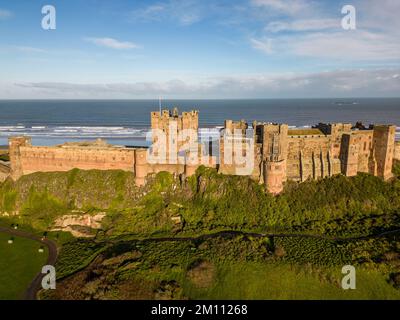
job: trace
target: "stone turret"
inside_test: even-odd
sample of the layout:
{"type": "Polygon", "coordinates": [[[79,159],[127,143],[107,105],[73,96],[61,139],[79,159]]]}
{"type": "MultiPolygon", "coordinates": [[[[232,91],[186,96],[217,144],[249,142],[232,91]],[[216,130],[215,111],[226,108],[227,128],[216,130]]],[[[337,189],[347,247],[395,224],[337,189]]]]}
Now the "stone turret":
{"type": "MultiPolygon", "coordinates": [[[[196,132],[198,131],[198,111],[194,110],[190,112],[183,112],[180,116],[177,108],[174,108],[173,112],[166,110],[162,110],[162,112],[151,112],[151,130],[160,130],[166,134],[167,139],[167,143],[171,142],[171,136],[178,137],[184,129],[185,130],[190,129],[196,132]]],[[[154,134],[153,139],[154,144],[156,137],[154,134]]],[[[179,148],[179,145],[176,146],[179,148]]],[[[168,151],[168,145],[167,148],[168,151]]]]}
{"type": "Polygon", "coordinates": [[[396,127],[393,125],[377,125],[373,127],[374,150],[377,167],[377,175],[385,180],[389,179],[393,176],[392,169],[395,150],[395,141],[396,127]]]}
{"type": "Polygon", "coordinates": [[[263,141],[262,143],[264,183],[268,191],[274,194],[280,193],[283,189],[283,185],[286,180],[286,166],[288,142],[287,140],[288,134],[288,125],[284,124],[265,124],[263,127],[263,141]]]}
{"type": "Polygon", "coordinates": [[[147,150],[145,149],[135,149],[134,152],[135,152],[134,159],[134,166],[135,182],[137,186],[141,186],[145,184],[147,174],[149,173],[147,159],[147,150]]]}

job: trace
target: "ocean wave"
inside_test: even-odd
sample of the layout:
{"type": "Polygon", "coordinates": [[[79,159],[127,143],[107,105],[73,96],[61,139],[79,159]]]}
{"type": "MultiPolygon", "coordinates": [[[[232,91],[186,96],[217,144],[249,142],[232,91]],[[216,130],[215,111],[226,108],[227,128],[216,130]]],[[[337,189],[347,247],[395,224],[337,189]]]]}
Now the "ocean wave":
{"type": "MultiPolygon", "coordinates": [[[[65,140],[72,139],[91,139],[102,138],[106,139],[119,138],[125,139],[134,138],[145,138],[150,128],[146,127],[139,128],[137,127],[109,126],[49,126],[41,125],[33,126],[16,125],[12,126],[0,126],[0,137],[7,138],[11,136],[25,135],[27,136],[45,138],[65,138],[65,140]]],[[[199,137],[202,138],[210,137],[217,138],[220,133],[221,126],[216,126],[214,127],[203,127],[199,128],[199,137]]],[[[400,127],[396,127],[396,140],[400,140],[400,127]]],[[[310,126],[296,126],[299,128],[310,128],[310,126]]],[[[292,128],[297,127],[295,126],[289,126],[292,128]]]]}
{"type": "Polygon", "coordinates": [[[30,127],[20,126],[0,126],[0,137],[8,137],[16,135],[26,135],[34,137],[59,137],[82,138],[80,137],[89,138],[100,138],[127,137],[125,138],[134,137],[145,137],[148,128],[136,128],[122,127],[92,126],[34,126],[30,127]]]}
{"type": "Polygon", "coordinates": [[[25,129],[25,126],[0,126],[0,131],[11,130],[20,130],[25,129]]]}

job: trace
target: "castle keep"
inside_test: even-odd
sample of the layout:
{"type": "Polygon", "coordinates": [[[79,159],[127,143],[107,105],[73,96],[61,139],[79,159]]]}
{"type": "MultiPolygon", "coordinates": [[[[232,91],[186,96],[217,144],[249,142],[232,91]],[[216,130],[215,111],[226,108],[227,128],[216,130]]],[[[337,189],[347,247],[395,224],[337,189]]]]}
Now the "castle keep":
{"type": "Polygon", "coordinates": [[[199,137],[198,112],[194,111],[180,113],[175,109],[151,113],[152,144],[150,157],[148,148],[132,148],[110,145],[101,140],[81,143],[67,143],[52,147],[32,146],[30,137],[13,137],[9,139],[9,148],[11,168],[10,176],[14,179],[33,172],[68,171],[74,168],[87,170],[92,169],[108,170],[117,169],[134,172],[137,186],[144,185],[149,174],[165,171],[184,177],[191,176],[200,165],[215,168],[221,173],[227,174],[246,175],[259,182],[264,184],[269,192],[276,194],[282,191],[285,181],[290,180],[301,182],[306,180],[332,176],[340,173],[350,177],[360,172],[372,174],[386,180],[392,176],[393,159],[400,159],[400,145],[395,143],[395,125],[372,125],[366,128],[360,124],[355,125],[338,123],[334,124],[319,124],[311,128],[302,129],[290,128],[285,124],[278,124],[253,122],[251,126],[244,121],[236,121],[226,120],[223,128],[216,139],[204,142],[199,137]],[[234,142],[243,145],[240,156],[252,158],[250,169],[242,162],[238,162],[238,150],[233,146],[234,142]],[[156,159],[161,147],[166,149],[164,161],[154,161],[153,155],[156,159]],[[164,134],[165,139],[161,139],[153,132],[160,132],[164,134]]]}

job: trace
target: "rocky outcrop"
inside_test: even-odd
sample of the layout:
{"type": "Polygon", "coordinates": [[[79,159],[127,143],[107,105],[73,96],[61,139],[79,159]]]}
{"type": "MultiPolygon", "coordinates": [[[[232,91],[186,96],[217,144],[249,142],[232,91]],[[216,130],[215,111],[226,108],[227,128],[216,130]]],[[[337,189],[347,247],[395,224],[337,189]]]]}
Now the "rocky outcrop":
{"type": "Polygon", "coordinates": [[[94,234],[90,230],[97,229],[101,229],[101,220],[105,217],[106,213],[97,213],[96,215],[84,214],[65,215],[60,217],[55,220],[54,225],[52,231],[65,231],[70,232],[76,237],[90,237],[94,234]]]}

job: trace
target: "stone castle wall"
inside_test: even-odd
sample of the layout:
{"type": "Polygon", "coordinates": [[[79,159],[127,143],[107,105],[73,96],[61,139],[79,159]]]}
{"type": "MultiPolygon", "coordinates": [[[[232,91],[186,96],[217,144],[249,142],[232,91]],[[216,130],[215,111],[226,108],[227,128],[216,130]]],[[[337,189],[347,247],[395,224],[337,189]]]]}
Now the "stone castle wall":
{"type": "Polygon", "coordinates": [[[95,169],[106,170],[119,169],[129,171],[133,171],[135,162],[134,150],[124,149],[108,149],[94,148],[86,149],[77,147],[73,148],[24,146],[20,148],[22,174],[27,174],[38,171],[46,172],[51,171],[68,171],[74,168],[80,168],[86,170],[95,169]]]}
{"type": "Polygon", "coordinates": [[[395,145],[395,153],[394,157],[395,159],[400,161],[400,141],[397,141],[395,145]]]}
{"type": "MultiPolygon", "coordinates": [[[[18,137],[10,138],[11,177],[17,180],[20,176],[39,171],[68,171],[74,168],[87,170],[92,169],[108,170],[117,169],[134,172],[138,186],[146,184],[146,178],[149,174],[165,171],[186,177],[194,174],[196,169],[201,165],[218,169],[218,172],[226,174],[246,175],[265,185],[269,192],[276,194],[282,191],[285,181],[290,180],[301,182],[310,179],[316,179],[341,174],[353,176],[360,172],[365,172],[388,180],[392,175],[393,159],[400,159],[400,143],[395,144],[395,126],[374,126],[353,128],[351,124],[321,124],[309,129],[291,129],[285,124],[258,123],[254,122],[252,126],[252,136],[248,136],[249,125],[244,121],[226,120],[224,130],[219,141],[219,159],[210,153],[212,148],[203,150],[208,147],[198,142],[198,111],[184,112],[180,115],[177,110],[172,111],[151,112],[151,127],[165,133],[166,139],[162,145],[167,144],[167,163],[157,163],[148,158],[148,150],[144,148],[127,148],[108,145],[102,141],[87,143],[72,143],[51,147],[32,146],[30,137],[18,137]],[[242,156],[246,156],[249,150],[244,148],[252,141],[252,166],[250,171],[246,171],[243,163],[227,162],[226,157],[235,159],[234,141],[240,141],[242,156]],[[196,133],[189,142],[176,140],[179,135],[184,135],[188,128],[196,133]],[[193,149],[197,149],[197,160],[194,164],[189,162],[190,154],[193,149]],[[209,151],[209,157],[205,160],[201,157],[209,151]],[[240,133],[239,136],[232,136],[233,130],[240,133]],[[186,155],[182,158],[182,149],[186,155]],[[179,157],[185,161],[176,161],[179,157]]],[[[159,138],[153,135],[153,144],[160,143],[159,138]]],[[[160,151],[155,148],[154,153],[160,151]]]]}
{"type": "Polygon", "coordinates": [[[68,171],[74,168],[79,168],[84,170],[97,169],[104,170],[119,169],[133,172],[135,163],[135,149],[112,147],[93,144],[84,146],[80,145],[66,145],[50,147],[36,146],[32,146],[30,139],[25,137],[10,138],[10,158],[13,178],[17,178],[24,175],[40,171],[41,172],[68,171]]]}
{"type": "Polygon", "coordinates": [[[332,175],[340,172],[339,168],[333,166],[332,161],[330,158],[330,153],[331,139],[328,137],[323,135],[301,136],[292,135],[288,137],[287,173],[287,179],[297,181],[304,181],[308,179],[315,179],[332,175]]]}

